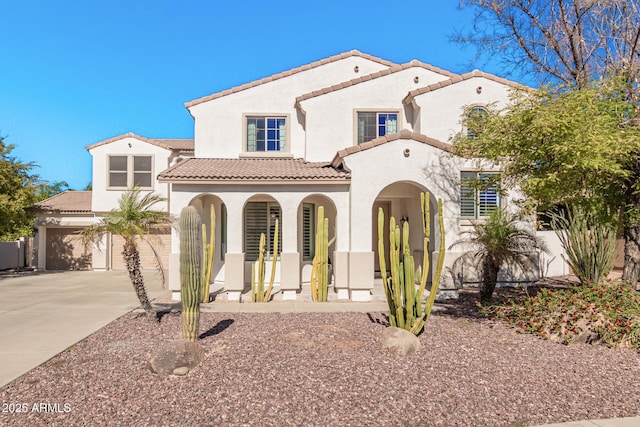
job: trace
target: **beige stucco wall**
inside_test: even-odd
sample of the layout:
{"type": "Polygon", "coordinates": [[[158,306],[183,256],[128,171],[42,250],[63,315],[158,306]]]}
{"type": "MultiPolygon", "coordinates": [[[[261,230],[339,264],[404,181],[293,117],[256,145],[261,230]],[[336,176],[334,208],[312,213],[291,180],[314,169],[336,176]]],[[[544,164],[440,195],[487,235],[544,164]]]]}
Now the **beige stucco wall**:
{"type": "Polygon", "coordinates": [[[412,109],[404,106],[402,101],[409,91],[450,78],[418,66],[413,66],[407,69],[341,89],[330,93],[303,101],[301,105],[305,112],[307,134],[306,139],[307,143],[306,158],[310,161],[324,161],[331,160],[337,151],[357,144],[357,111],[398,112],[398,130],[405,129],[412,130],[412,109]],[[417,77],[418,83],[414,82],[417,77]]]}
{"type": "Polygon", "coordinates": [[[419,95],[414,98],[415,103],[419,106],[419,126],[415,131],[447,143],[456,133],[463,131],[463,122],[468,108],[472,106],[486,106],[494,103],[499,108],[504,107],[508,101],[511,87],[483,77],[474,77],[467,80],[419,95]]]}
{"type": "MultiPolygon", "coordinates": [[[[107,189],[108,179],[108,159],[110,155],[153,155],[153,168],[152,172],[153,182],[153,191],[164,197],[168,197],[168,184],[160,183],[156,180],[157,175],[168,167],[172,152],[168,150],[140,140],[134,137],[126,137],[113,142],[96,147],[90,150],[93,168],[92,177],[92,211],[97,212],[107,212],[116,207],[123,191],[117,190],[111,190],[107,189]]],[[[160,203],[153,208],[166,211],[166,204],[160,203]]]]}
{"type": "Polygon", "coordinates": [[[243,144],[244,125],[243,114],[254,114],[259,115],[274,114],[287,116],[290,135],[287,137],[288,151],[295,158],[305,158],[305,142],[304,117],[299,117],[295,105],[296,97],[334,84],[363,76],[387,68],[387,67],[377,62],[357,56],[353,56],[329,63],[245,90],[190,107],[189,110],[195,120],[195,157],[237,158],[244,151],[243,144]],[[357,65],[358,72],[353,71],[357,65]]]}

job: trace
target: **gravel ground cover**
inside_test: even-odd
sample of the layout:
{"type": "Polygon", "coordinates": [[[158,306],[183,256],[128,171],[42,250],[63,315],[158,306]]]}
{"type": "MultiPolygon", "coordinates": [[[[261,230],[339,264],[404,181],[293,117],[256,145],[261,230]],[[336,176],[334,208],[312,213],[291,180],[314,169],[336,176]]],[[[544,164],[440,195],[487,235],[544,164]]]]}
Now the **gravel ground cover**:
{"type": "Polygon", "coordinates": [[[525,426],[585,419],[633,416],[640,414],[640,356],[636,351],[578,344],[565,346],[522,334],[505,325],[478,318],[473,306],[473,296],[466,295],[430,318],[421,337],[422,352],[401,359],[381,349],[380,334],[386,326],[385,313],[293,313],[289,314],[203,313],[201,317],[201,343],[206,353],[204,362],[185,376],[161,377],[149,371],[147,357],[165,342],[180,338],[181,328],[179,313],[165,314],[157,325],[134,313],[127,314],[53,359],[0,389],[1,404],[0,425],[13,426],[202,426],[525,426]]]}

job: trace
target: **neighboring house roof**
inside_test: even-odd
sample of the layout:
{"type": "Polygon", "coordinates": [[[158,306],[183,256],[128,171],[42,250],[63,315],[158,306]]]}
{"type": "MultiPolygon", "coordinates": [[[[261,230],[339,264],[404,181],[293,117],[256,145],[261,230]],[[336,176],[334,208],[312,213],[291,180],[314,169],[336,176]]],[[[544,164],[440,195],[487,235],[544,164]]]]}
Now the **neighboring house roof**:
{"type": "Polygon", "coordinates": [[[100,146],[108,144],[126,138],[134,138],[153,145],[173,151],[191,153],[194,151],[194,139],[157,139],[147,138],[130,132],[115,137],[86,146],[87,151],[100,146]]]}
{"type": "Polygon", "coordinates": [[[415,67],[419,67],[451,78],[459,77],[458,75],[423,62],[417,60],[413,60],[407,63],[394,65],[386,69],[367,75],[354,79],[314,91],[297,97],[295,103],[296,107],[299,107],[302,101],[329,93],[382,77],[404,70],[415,67]]]}
{"type": "Polygon", "coordinates": [[[34,204],[33,207],[40,211],[55,213],[92,213],[92,191],[65,191],[65,192],[57,194],[49,198],[34,204]]]}
{"type": "Polygon", "coordinates": [[[249,183],[254,184],[258,183],[289,182],[294,184],[301,181],[311,180],[315,182],[320,181],[340,182],[350,180],[350,173],[335,167],[326,162],[307,162],[301,159],[253,158],[230,159],[208,158],[190,158],[182,161],[159,174],[158,179],[162,182],[200,182],[249,183]]]}
{"type": "Polygon", "coordinates": [[[304,71],[318,67],[329,63],[338,61],[349,57],[356,56],[377,62],[388,67],[396,65],[392,62],[356,50],[352,50],[326,58],[298,67],[257,80],[238,86],[196,99],[185,103],[185,107],[189,108],[204,102],[219,98],[248,89],[289,76],[304,71]]]}
{"type": "Polygon", "coordinates": [[[426,144],[444,151],[450,152],[452,147],[451,145],[422,134],[403,129],[398,133],[390,134],[353,146],[351,146],[337,152],[331,164],[335,168],[344,167],[343,163],[344,157],[356,153],[367,150],[386,143],[400,139],[409,139],[426,144]]]}
{"type": "Polygon", "coordinates": [[[410,104],[416,96],[433,91],[473,78],[485,78],[511,87],[525,89],[528,87],[522,84],[478,70],[474,70],[470,72],[460,75],[456,75],[447,80],[441,81],[409,92],[402,102],[406,105],[410,104]]]}

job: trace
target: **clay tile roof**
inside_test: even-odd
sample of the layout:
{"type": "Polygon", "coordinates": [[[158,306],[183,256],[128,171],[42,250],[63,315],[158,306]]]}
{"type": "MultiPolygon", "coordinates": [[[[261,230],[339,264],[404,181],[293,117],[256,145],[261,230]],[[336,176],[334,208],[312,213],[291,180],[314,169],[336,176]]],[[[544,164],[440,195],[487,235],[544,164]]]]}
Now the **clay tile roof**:
{"type": "Polygon", "coordinates": [[[431,65],[413,59],[411,62],[403,64],[395,64],[386,69],[379,71],[326,88],[307,93],[297,97],[295,105],[299,107],[300,102],[318,96],[331,92],[352,86],[398,72],[413,67],[418,67],[452,78],[458,77],[458,75],[431,65]]]}
{"type": "Polygon", "coordinates": [[[220,181],[229,182],[263,183],[289,181],[293,183],[300,181],[328,181],[337,182],[350,180],[350,174],[325,162],[307,162],[301,159],[244,158],[240,159],[196,158],[190,158],[181,162],[160,173],[158,177],[161,182],[189,181],[202,182],[220,181]]]}
{"type": "Polygon", "coordinates": [[[238,86],[196,99],[185,103],[185,107],[189,108],[198,104],[222,97],[261,85],[268,82],[273,81],[304,71],[311,69],[333,62],[350,57],[356,56],[380,63],[388,67],[395,65],[394,63],[356,50],[342,53],[307,64],[279,73],[238,86]]]}
{"type": "Polygon", "coordinates": [[[528,87],[519,83],[502,78],[489,73],[486,73],[479,70],[473,70],[473,71],[460,75],[454,76],[447,80],[429,85],[409,92],[407,96],[403,99],[404,104],[410,104],[414,97],[432,91],[473,78],[484,78],[505,85],[515,88],[524,89],[528,89],[528,87]]]}
{"type": "Polygon", "coordinates": [[[45,200],[36,203],[33,207],[40,211],[60,213],[92,213],[92,191],[67,191],[55,195],[45,200]]]}
{"type": "Polygon", "coordinates": [[[343,160],[346,156],[372,148],[393,141],[400,139],[409,139],[429,145],[447,152],[451,152],[451,145],[425,135],[403,129],[399,133],[386,135],[382,137],[374,139],[358,145],[347,147],[344,149],[337,152],[331,164],[334,168],[343,167],[343,160]]]}
{"type": "Polygon", "coordinates": [[[124,134],[86,146],[87,151],[88,150],[120,140],[129,137],[131,137],[150,144],[173,151],[182,152],[194,152],[194,139],[157,139],[147,138],[130,132],[125,134],[124,134]]]}

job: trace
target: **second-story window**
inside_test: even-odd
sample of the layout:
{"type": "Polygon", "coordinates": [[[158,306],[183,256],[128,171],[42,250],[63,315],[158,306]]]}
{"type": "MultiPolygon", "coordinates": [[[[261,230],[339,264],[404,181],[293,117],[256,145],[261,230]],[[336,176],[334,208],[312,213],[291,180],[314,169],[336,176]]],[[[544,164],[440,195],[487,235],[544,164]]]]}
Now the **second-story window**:
{"type": "Polygon", "coordinates": [[[246,120],[247,124],[246,131],[246,137],[247,144],[246,151],[251,152],[272,152],[285,151],[286,141],[286,117],[263,117],[249,116],[246,120]]]}
{"type": "Polygon", "coordinates": [[[151,189],[153,186],[152,171],[153,165],[152,156],[116,155],[112,155],[108,157],[108,187],[111,188],[123,189],[130,188],[136,185],[144,189],[151,189]]]}
{"type": "Polygon", "coordinates": [[[357,130],[358,134],[357,139],[358,144],[369,141],[376,138],[384,136],[388,134],[397,133],[398,129],[398,113],[380,112],[358,112],[357,122],[357,130]]]}

